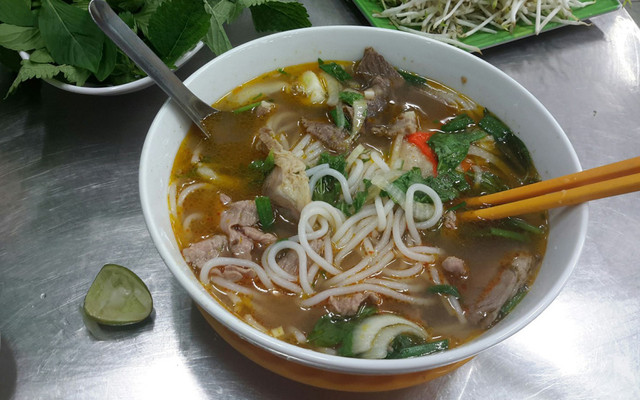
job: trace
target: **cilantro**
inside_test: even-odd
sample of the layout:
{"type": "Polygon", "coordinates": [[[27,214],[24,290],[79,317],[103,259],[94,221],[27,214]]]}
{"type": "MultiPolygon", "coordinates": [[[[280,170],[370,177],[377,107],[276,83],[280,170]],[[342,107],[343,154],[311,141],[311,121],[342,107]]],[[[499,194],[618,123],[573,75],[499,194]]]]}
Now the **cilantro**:
{"type": "Polygon", "coordinates": [[[438,158],[438,167],[437,165],[438,174],[448,172],[453,170],[463,161],[467,154],[471,143],[486,136],[485,132],[479,130],[471,133],[462,132],[460,133],[434,133],[427,143],[432,147],[438,158]]]}
{"type": "Polygon", "coordinates": [[[352,77],[349,73],[345,71],[343,67],[338,64],[334,62],[329,63],[325,63],[322,59],[318,58],[318,62],[320,69],[342,82],[352,79],[352,77]]]}

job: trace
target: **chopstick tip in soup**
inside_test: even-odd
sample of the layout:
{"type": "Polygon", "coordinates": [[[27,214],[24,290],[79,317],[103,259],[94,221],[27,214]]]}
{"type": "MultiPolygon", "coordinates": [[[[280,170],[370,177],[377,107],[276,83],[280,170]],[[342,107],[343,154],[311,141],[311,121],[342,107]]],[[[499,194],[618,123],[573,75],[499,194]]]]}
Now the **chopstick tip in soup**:
{"type": "Polygon", "coordinates": [[[173,228],[185,259],[208,291],[235,315],[265,333],[300,346],[343,356],[370,358],[399,358],[420,356],[458,346],[493,326],[515,306],[532,284],[545,250],[548,226],[546,212],[495,221],[458,221],[455,212],[465,206],[460,199],[523,185],[539,179],[525,146],[499,119],[466,96],[425,77],[396,69],[370,47],[359,61],[322,61],[284,67],[244,83],[217,102],[216,107],[234,111],[231,118],[215,122],[215,144],[192,131],[185,139],[174,162],[169,199],[173,228]]]}

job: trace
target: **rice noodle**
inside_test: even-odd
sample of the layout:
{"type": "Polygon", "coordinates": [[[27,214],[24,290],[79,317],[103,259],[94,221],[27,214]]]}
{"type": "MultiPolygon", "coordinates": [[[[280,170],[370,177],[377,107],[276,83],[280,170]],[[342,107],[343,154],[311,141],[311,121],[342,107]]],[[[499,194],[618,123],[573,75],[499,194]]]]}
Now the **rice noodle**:
{"type": "Polygon", "coordinates": [[[194,192],[210,185],[206,183],[194,183],[182,189],[178,197],[177,204],[178,207],[183,207],[184,202],[189,195],[194,192]]]}
{"type": "Polygon", "coordinates": [[[262,267],[253,261],[243,259],[228,257],[217,257],[206,262],[202,267],[198,278],[204,283],[208,283],[209,273],[215,267],[230,265],[240,266],[252,269],[257,275],[260,280],[267,289],[272,289],[273,285],[270,278],[262,267]]]}
{"type": "Polygon", "coordinates": [[[364,284],[358,284],[333,288],[321,292],[300,302],[303,307],[311,307],[327,299],[331,296],[336,296],[362,292],[366,291],[383,294],[383,295],[408,303],[422,305],[433,305],[434,303],[433,299],[420,298],[407,295],[380,285],[363,283],[364,284]]]}

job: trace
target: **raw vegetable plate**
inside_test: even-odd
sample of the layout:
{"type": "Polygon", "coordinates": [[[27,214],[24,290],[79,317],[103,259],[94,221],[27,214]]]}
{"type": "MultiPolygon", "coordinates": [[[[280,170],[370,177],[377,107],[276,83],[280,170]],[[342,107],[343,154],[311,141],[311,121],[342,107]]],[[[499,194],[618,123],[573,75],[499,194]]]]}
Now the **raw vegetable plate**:
{"type": "MultiPolygon", "coordinates": [[[[476,47],[482,50],[488,48],[522,38],[535,35],[535,28],[531,25],[525,25],[520,23],[511,31],[498,31],[497,33],[477,32],[464,39],[458,40],[465,45],[476,47]]],[[[374,14],[381,12],[383,8],[378,0],[353,0],[353,2],[359,9],[373,26],[382,28],[397,29],[389,19],[385,18],[374,17],[374,14]]],[[[580,20],[584,20],[599,15],[614,11],[620,8],[620,3],[616,0],[597,0],[595,3],[581,8],[574,9],[573,14],[580,20]]],[[[546,31],[563,26],[561,23],[549,22],[541,31],[546,31]]]]}

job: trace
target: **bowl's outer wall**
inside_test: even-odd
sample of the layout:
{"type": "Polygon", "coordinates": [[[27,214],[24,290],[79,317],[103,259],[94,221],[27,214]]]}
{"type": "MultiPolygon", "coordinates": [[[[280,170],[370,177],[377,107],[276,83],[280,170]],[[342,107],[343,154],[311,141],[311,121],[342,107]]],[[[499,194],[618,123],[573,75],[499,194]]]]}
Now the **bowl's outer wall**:
{"type": "MultiPolygon", "coordinates": [[[[333,26],[291,31],[269,36],[247,43],[216,58],[193,74],[185,82],[199,97],[211,104],[237,86],[263,73],[283,67],[318,60],[358,60],[366,46],[372,46],[396,67],[423,75],[442,83],[466,95],[489,109],[507,124],[527,145],[543,179],[580,171],[580,166],[576,154],[562,129],[548,112],[529,92],[496,68],[476,57],[453,47],[405,33],[366,27],[339,27],[333,26]]],[[[142,153],[140,169],[140,187],[143,212],[152,237],[168,267],[197,303],[230,329],[247,340],[287,359],[328,370],[367,374],[407,373],[437,367],[465,359],[498,343],[518,331],[536,317],[557,296],[577,262],[586,235],[587,207],[583,205],[550,212],[549,245],[541,270],[530,292],[515,310],[496,326],[480,337],[460,347],[431,356],[404,360],[363,360],[330,356],[293,346],[258,332],[231,314],[206,292],[182,258],[170,225],[167,190],[174,157],[192,122],[169,100],[160,110],[149,130],[142,153]]]]}

